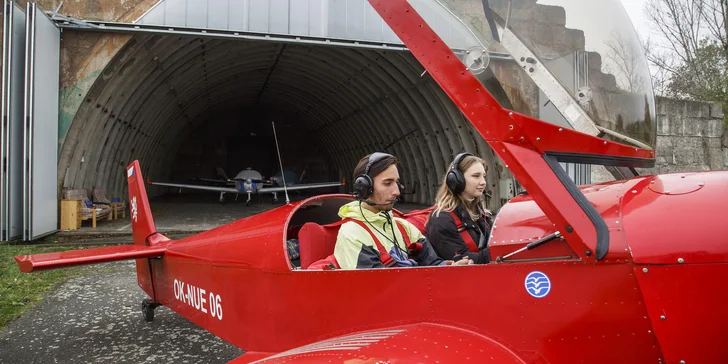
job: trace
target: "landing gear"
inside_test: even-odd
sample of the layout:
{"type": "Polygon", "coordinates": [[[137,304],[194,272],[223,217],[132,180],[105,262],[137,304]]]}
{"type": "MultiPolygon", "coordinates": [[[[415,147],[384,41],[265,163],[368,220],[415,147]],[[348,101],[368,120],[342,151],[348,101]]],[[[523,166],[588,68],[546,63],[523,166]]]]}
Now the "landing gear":
{"type": "Polygon", "coordinates": [[[272,194],[273,194],[272,204],[276,204],[278,201],[278,196],[277,192],[273,192],[272,194]]]}
{"type": "Polygon", "coordinates": [[[226,205],[226,201],[224,196],[225,192],[220,192],[219,202],[224,205],[225,203],[226,205]]]}
{"type": "Polygon", "coordinates": [[[154,318],[154,309],[160,305],[159,303],[155,302],[154,303],[151,299],[146,299],[142,300],[141,307],[142,314],[146,322],[152,322],[154,318]]]}
{"type": "Polygon", "coordinates": [[[247,195],[246,206],[250,206],[251,196],[251,192],[249,191],[248,190],[247,195]]]}

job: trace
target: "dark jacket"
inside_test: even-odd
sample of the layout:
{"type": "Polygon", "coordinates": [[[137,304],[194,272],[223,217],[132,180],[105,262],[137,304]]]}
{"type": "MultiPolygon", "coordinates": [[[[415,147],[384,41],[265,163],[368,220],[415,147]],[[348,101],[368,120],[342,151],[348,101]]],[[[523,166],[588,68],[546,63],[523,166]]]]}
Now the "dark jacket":
{"type": "Polygon", "coordinates": [[[490,262],[490,253],[487,244],[492,223],[489,214],[475,223],[464,208],[459,206],[453,211],[459,216],[461,221],[466,228],[476,245],[478,245],[482,234],[484,234],[483,246],[479,247],[479,252],[475,253],[469,251],[465,242],[458,231],[454,220],[448,211],[441,211],[437,217],[433,212],[430,217],[426,227],[425,235],[435,250],[438,256],[448,260],[459,260],[462,256],[466,256],[471,259],[477,264],[484,264],[490,262]]]}

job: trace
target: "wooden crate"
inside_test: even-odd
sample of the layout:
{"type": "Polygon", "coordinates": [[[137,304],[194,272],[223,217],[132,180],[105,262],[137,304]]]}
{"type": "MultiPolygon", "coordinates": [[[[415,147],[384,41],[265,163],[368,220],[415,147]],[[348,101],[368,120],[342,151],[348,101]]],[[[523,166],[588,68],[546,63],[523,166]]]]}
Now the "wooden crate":
{"type": "Polygon", "coordinates": [[[61,200],[61,213],[60,230],[75,230],[81,228],[81,206],[82,200],[61,200]]]}

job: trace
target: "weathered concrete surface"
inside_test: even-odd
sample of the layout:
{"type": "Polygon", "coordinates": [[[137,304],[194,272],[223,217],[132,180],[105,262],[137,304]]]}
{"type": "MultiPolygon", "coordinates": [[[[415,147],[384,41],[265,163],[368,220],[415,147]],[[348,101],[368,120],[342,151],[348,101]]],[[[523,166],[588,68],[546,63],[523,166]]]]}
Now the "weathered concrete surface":
{"type": "Polygon", "coordinates": [[[64,283],[37,306],[18,319],[13,321],[0,334],[0,364],[58,363],[225,363],[243,354],[242,350],[227,343],[193,324],[165,307],[158,307],[155,311],[155,319],[151,323],[144,321],[140,309],[140,303],[146,296],[137,285],[134,262],[129,261],[103,265],[91,266],[85,269],[86,274],[64,283]]]}
{"type": "MultiPolygon", "coordinates": [[[[721,106],[715,103],[672,99],[657,97],[657,130],[655,167],[647,169],[637,169],[642,174],[654,174],[719,170],[728,169],[728,129],[724,129],[723,112],[721,106]]],[[[592,183],[615,180],[602,166],[592,166],[592,183]]]]}
{"type": "Polygon", "coordinates": [[[724,139],[723,114],[721,106],[714,103],[657,98],[658,125],[657,130],[657,151],[655,167],[640,172],[650,174],[699,171],[720,170],[725,169],[726,165],[725,153],[722,141],[724,139]]]}

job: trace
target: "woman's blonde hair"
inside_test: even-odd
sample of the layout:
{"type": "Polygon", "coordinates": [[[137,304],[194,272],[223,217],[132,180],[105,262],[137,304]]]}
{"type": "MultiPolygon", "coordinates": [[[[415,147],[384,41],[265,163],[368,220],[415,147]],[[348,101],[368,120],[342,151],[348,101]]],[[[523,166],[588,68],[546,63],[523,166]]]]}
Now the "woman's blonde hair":
{"type": "MultiPolygon", "coordinates": [[[[434,206],[435,208],[433,212],[434,216],[438,216],[441,211],[449,212],[454,210],[458,205],[462,205],[468,212],[474,221],[477,219],[481,212],[485,213],[489,213],[485,206],[485,193],[481,197],[471,202],[464,200],[461,195],[455,195],[446,185],[447,172],[442,180],[442,184],[437,193],[434,206]]],[[[471,166],[477,163],[482,164],[487,173],[488,167],[484,160],[475,156],[465,156],[459,164],[459,171],[464,174],[471,166]]]]}

